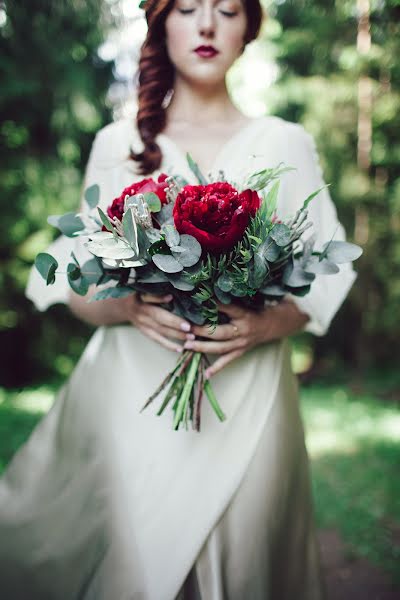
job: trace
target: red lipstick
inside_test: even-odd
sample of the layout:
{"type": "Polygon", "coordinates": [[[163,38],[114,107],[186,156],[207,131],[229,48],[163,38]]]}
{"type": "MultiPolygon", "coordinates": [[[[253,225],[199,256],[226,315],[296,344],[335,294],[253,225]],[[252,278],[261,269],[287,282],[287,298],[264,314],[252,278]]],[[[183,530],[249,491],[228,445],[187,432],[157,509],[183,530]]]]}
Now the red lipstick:
{"type": "Polygon", "coordinates": [[[219,53],[217,49],[212,46],[207,46],[203,45],[201,46],[200,46],[194,50],[198,55],[205,58],[209,58],[213,57],[219,53]]]}

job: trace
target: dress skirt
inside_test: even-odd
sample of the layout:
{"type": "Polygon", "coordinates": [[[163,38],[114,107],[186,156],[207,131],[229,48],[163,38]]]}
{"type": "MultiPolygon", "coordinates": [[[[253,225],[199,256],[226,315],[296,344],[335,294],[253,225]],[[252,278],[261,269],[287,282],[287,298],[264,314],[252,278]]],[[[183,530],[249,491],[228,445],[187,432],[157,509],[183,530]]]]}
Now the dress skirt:
{"type": "Polygon", "coordinates": [[[289,343],[283,340],[256,347],[215,375],[211,383],[227,418],[220,422],[205,398],[203,402],[201,431],[172,429],[172,408],[157,416],[160,399],[140,413],[145,400],[175,363],[177,356],[130,326],[100,327],[92,337],[68,382],[62,387],[52,407],[13,458],[0,482],[0,596],[12,600],[318,600],[322,597],[314,525],[308,461],[299,409],[297,381],[291,370],[289,343]]]}

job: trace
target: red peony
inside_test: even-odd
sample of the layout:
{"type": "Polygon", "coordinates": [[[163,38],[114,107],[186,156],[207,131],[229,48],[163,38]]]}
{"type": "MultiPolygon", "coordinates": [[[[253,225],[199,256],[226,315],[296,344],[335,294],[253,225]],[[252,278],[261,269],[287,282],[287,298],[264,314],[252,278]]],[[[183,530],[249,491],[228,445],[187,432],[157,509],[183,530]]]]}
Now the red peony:
{"type": "Polygon", "coordinates": [[[125,197],[134,195],[138,193],[154,192],[159,198],[162,204],[167,204],[167,199],[165,190],[168,186],[165,180],[169,176],[162,172],[158,177],[157,182],[150,177],[134,183],[123,190],[120,196],[114,199],[112,203],[107,209],[107,214],[111,220],[115,217],[122,221],[124,210],[125,197]]]}
{"type": "Polygon", "coordinates": [[[240,193],[230,184],[226,182],[216,182],[205,185],[186,185],[178,195],[175,202],[173,213],[175,226],[179,233],[191,235],[196,238],[204,249],[210,252],[215,253],[229,250],[242,238],[250,217],[255,215],[261,204],[261,200],[256,191],[247,189],[240,193]]]}

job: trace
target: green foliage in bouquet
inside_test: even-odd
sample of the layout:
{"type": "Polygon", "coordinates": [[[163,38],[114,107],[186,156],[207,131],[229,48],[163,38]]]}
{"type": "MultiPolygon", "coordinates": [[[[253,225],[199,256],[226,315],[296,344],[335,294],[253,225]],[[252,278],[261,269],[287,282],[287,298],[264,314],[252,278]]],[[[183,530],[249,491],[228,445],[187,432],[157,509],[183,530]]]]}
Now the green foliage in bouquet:
{"type": "MultiPolygon", "coordinates": [[[[116,199],[122,217],[112,216],[111,206],[106,213],[98,206],[101,191],[96,184],[85,190],[86,212],[49,217],[48,221],[68,237],[86,236],[87,240],[84,245],[93,256],[81,266],[73,251],[66,272],[69,284],[76,293],[85,296],[92,285],[97,287],[108,284],[89,297],[89,302],[126,296],[135,292],[145,292],[162,295],[172,294],[173,300],[166,308],[198,325],[208,325],[212,330],[227,317],[218,310],[218,302],[226,305],[235,302],[256,310],[266,303],[279,301],[288,293],[300,296],[306,295],[318,274],[336,274],[339,270],[338,264],[355,260],[363,253],[360,247],[346,242],[328,240],[319,252],[314,250],[315,234],[303,242],[300,237],[312,224],[308,219],[308,205],[323,187],[307,197],[298,211],[284,223],[277,219],[276,210],[281,175],[292,168],[280,165],[254,173],[244,182],[244,192],[239,192],[227,183],[222,172],[221,182],[211,184],[212,197],[204,211],[210,211],[212,228],[219,217],[224,224],[229,210],[238,202],[240,211],[253,210],[255,200],[257,209],[248,213],[248,224],[233,230],[237,240],[229,250],[212,251],[207,245],[219,243],[214,230],[206,236],[190,218],[191,210],[207,199],[208,182],[188,153],[188,163],[200,186],[188,186],[186,181],[174,175],[165,178],[166,188],[160,196],[153,192],[139,192],[116,199]],[[179,211],[190,222],[184,225],[199,235],[203,245],[192,235],[178,231],[176,218],[179,211]],[[218,193],[224,197],[222,216],[215,213],[215,197],[218,193]],[[175,212],[177,200],[181,203],[175,212]],[[119,205],[123,201],[123,211],[119,205]]],[[[185,351],[174,368],[143,406],[142,411],[163,391],[167,390],[158,415],[173,401],[174,429],[191,419],[194,429],[200,431],[200,407],[204,391],[218,419],[224,420],[225,416],[204,373],[208,365],[207,356],[199,352],[185,351]]],[[[34,263],[48,286],[54,283],[58,266],[56,258],[41,252],[34,263]]]]}

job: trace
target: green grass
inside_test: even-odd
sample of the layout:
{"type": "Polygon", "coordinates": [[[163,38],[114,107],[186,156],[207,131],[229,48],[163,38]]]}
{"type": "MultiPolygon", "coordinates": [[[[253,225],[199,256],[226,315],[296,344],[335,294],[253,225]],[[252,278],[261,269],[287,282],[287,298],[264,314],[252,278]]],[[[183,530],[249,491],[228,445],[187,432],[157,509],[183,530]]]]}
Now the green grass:
{"type": "Polygon", "coordinates": [[[346,387],[315,385],[302,390],[302,411],[306,428],[307,445],[312,463],[313,485],[317,523],[319,527],[337,527],[356,555],[361,555],[388,572],[394,580],[400,582],[400,479],[399,475],[400,457],[400,412],[395,406],[377,399],[373,396],[346,391],[346,387]]]}
{"type": "MultiPolygon", "coordinates": [[[[307,445],[312,464],[313,486],[317,523],[319,527],[336,527],[349,544],[350,554],[364,556],[390,574],[393,580],[400,582],[400,479],[399,475],[400,457],[400,412],[394,403],[377,397],[383,386],[378,385],[375,378],[371,384],[350,386],[341,382],[339,386],[328,383],[302,387],[301,406],[306,429],[307,445]]],[[[35,425],[51,405],[56,387],[50,386],[9,392],[0,389],[0,471],[4,469],[13,454],[27,438],[35,425]]]]}

